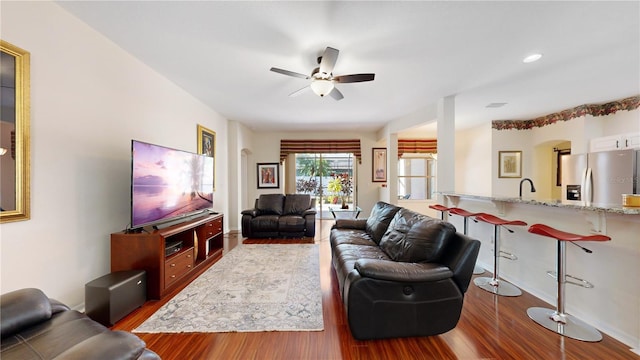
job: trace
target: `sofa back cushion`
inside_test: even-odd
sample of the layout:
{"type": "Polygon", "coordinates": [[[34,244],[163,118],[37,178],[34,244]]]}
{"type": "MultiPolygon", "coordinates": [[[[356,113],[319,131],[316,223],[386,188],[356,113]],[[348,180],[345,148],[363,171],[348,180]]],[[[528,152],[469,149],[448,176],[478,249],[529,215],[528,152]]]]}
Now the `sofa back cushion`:
{"type": "Polygon", "coordinates": [[[379,244],[390,223],[400,208],[391,204],[379,201],[374,206],[366,222],[366,231],[371,237],[376,244],[379,244]]]}
{"type": "Polygon", "coordinates": [[[284,203],[284,215],[300,215],[306,210],[310,208],[311,198],[309,194],[287,194],[284,203]]]}
{"type": "Polygon", "coordinates": [[[284,194],[263,194],[259,196],[256,207],[260,215],[283,215],[284,194]]]}
{"type": "Polygon", "coordinates": [[[392,220],[387,231],[382,238],[380,242],[381,249],[391,258],[396,261],[407,262],[433,262],[439,259],[452,236],[456,233],[455,227],[450,223],[424,215],[402,208],[396,214],[392,220]]]}

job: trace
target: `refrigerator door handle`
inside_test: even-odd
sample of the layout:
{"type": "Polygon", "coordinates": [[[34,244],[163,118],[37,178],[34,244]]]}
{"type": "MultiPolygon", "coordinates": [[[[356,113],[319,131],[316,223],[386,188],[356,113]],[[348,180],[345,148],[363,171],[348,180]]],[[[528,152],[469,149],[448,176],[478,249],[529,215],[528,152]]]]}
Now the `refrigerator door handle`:
{"type": "Polygon", "coordinates": [[[591,204],[593,200],[593,189],[592,174],[592,170],[589,166],[586,170],[586,171],[585,175],[583,179],[584,183],[583,184],[584,194],[583,194],[586,207],[587,206],[591,206],[591,204]]]}

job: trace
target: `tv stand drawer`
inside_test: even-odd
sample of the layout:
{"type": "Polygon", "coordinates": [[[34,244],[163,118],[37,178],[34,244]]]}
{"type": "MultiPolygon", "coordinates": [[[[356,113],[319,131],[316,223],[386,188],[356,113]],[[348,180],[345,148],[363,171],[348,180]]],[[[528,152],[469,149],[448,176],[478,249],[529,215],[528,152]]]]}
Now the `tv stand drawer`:
{"type": "Polygon", "coordinates": [[[202,239],[207,240],[218,234],[222,233],[222,229],[223,225],[222,222],[222,218],[218,218],[207,222],[199,227],[197,228],[198,233],[198,237],[202,239]]]}
{"type": "Polygon", "coordinates": [[[169,286],[174,282],[191,271],[194,265],[193,248],[189,248],[189,249],[169,258],[165,262],[165,288],[169,286]]]}

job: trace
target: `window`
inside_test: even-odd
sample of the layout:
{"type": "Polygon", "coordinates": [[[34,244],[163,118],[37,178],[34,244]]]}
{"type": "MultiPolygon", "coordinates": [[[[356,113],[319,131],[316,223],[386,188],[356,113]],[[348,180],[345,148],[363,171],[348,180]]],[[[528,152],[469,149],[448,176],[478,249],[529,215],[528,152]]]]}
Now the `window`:
{"type": "Polygon", "coordinates": [[[343,202],[350,206],[355,206],[356,193],[355,182],[355,159],[352,153],[295,153],[296,171],[296,193],[306,193],[316,198],[316,205],[321,219],[331,218],[329,211],[329,206],[334,206],[342,205],[343,202]],[[340,191],[336,192],[330,185],[332,180],[338,176],[344,177],[347,181],[340,183],[349,185],[348,189],[340,185],[340,191]]]}
{"type": "Polygon", "coordinates": [[[427,200],[435,198],[436,186],[436,164],[437,154],[405,154],[398,160],[398,199],[427,200]]]}

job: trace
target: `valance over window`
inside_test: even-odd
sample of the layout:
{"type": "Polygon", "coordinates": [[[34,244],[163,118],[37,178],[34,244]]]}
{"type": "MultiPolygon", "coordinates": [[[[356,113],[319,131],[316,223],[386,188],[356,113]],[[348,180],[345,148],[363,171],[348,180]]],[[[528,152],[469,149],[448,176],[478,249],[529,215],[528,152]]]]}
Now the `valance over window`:
{"type": "Polygon", "coordinates": [[[405,153],[437,153],[437,139],[398,139],[398,157],[400,157],[405,153]]]}
{"type": "Polygon", "coordinates": [[[360,139],[354,139],[310,140],[289,140],[281,139],[280,162],[282,163],[289,154],[298,153],[353,153],[360,164],[362,161],[360,139]]]}

